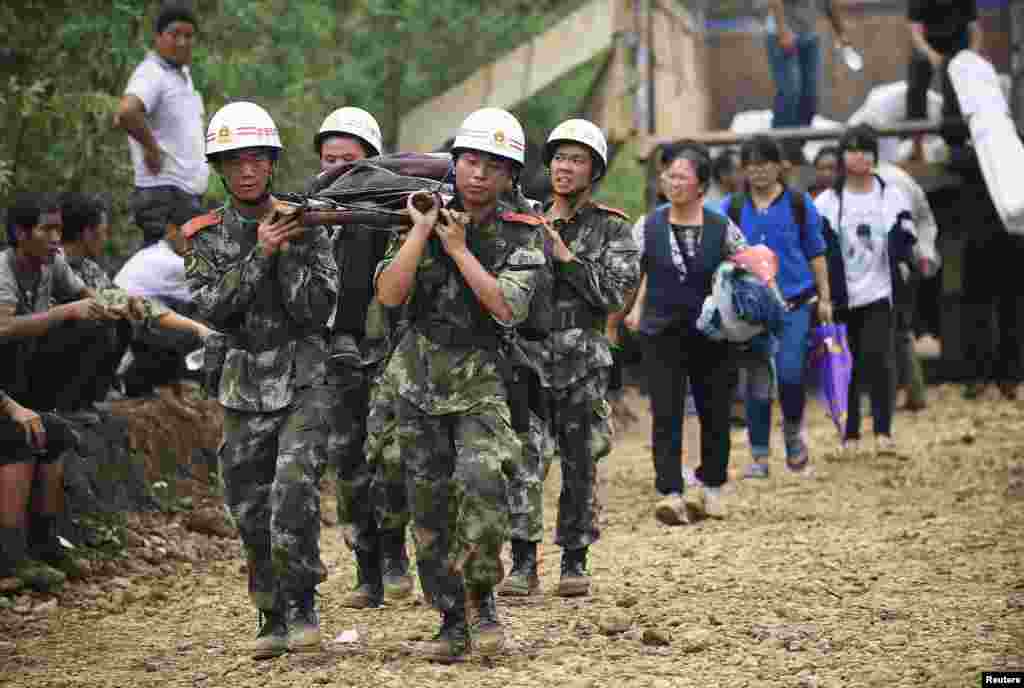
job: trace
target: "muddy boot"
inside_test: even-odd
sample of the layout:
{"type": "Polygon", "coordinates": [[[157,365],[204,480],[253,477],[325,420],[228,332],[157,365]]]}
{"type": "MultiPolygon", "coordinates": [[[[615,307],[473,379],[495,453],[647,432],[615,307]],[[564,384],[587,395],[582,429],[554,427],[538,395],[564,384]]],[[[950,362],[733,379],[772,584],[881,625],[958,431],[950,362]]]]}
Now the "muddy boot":
{"type": "Polygon", "coordinates": [[[392,601],[408,598],[413,593],[414,583],[412,577],[409,573],[409,561],[406,549],[405,538],[405,528],[400,529],[386,530],[380,532],[381,574],[384,599],[392,601]]]}
{"type": "Polygon", "coordinates": [[[502,596],[528,596],[539,589],[539,584],[537,553],[537,543],[520,540],[512,540],[512,549],[513,563],[512,570],[498,588],[498,594],[502,596]]]}
{"type": "Polygon", "coordinates": [[[287,639],[288,650],[292,652],[317,652],[321,650],[321,638],[318,615],[316,609],[316,590],[311,588],[305,591],[293,592],[286,596],[286,607],[285,611],[288,634],[287,639]]]}
{"type": "Polygon", "coordinates": [[[586,570],[587,547],[576,549],[569,549],[563,550],[561,565],[561,576],[557,591],[558,596],[566,597],[585,596],[589,594],[591,580],[586,570]]]}
{"type": "Polygon", "coordinates": [[[60,542],[58,532],[58,515],[34,515],[30,526],[28,548],[29,556],[63,572],[69,580],[78,580],[84,577],[84,572],[80,564],[70,554],[60,542]]]}
{"type": "Polygon", "coordinates": [[[260,625],[256,639],[248,645],[248,652],[253,659],[265,659],[279,656],[287,652],[289,635],[284,609],[279,608],[271,610],[260,610],[260,625]]]}
{"type": "Polygon", "coordinates": [[[27,544],[25,530],[18,528],[0,528],[0,577],[11,577],[19,579],[24,586],[39,592],[55,592],[61,588],[66,581],[66,574],[41,562],[26,557],[27,544]]]}
{"type": "Polygon", "coordinates": [[[432,640],[415,643],[414,650],[415,655],[428,660],[449,664],[465,661],[470,649],[470,640],[465,607],[458,604],[452,611],[442,613],[442,627],[432,640]]]}
{"type": "Polygon", "coordinates": [[[504,637],[503,628],[498,618],[495,595],[492,589],[485,592],[468,591],[466,603],[467,607],[467,618],[471,619],[470,625],[472,630],[473,642],[478,652],[484,656],[495,656],[504,649],[504,637]]]}
{"type": "Polygon", "coordinates": [[[356,549],[355,554],[357,562],[357,587],[348,594],[342,601],[342,605],[349,608],[362,609],[377,607],[381,606],[383,595],[379,549],[369,551],[356,549]]]}

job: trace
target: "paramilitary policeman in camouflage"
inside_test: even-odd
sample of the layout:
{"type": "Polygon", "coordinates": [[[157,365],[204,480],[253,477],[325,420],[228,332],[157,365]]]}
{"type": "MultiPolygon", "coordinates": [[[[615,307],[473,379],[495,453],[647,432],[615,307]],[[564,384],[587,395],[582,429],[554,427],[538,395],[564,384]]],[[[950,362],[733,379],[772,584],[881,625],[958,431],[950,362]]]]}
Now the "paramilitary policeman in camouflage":
{"type": "MultiPolygon", "coordinates": [[[[605,333],[607,315],[622,309],[628,292],[634,288],[639,277],[639,254],[624,214],[591,201],[592,186],[604,175],[607,165],[607,144],[601,131],[589,121],[576,119],[564,122],[553,130],[545,146],[545,161],[550,170],[554,198],[545,213],[548,223],[545,228],[553,247],[555,280],[552,330],[539,354],[545,359],[545,374],[552,398],[553,426],[561,463],[562,479],[555,543],[563,548],[558,595],[576,596],[589,594],[590,580],[586,570],[588,547],[599,538],[597,480],[597,462],[611,451],[610,409],[605,398],[613,359],[605,333]]],[[[527,595],[536,579],[536,543],[513,540],[514,568],[502,592],[527,595]]]]}
{"type": "Polygon", "coordinates": [[[231,198],[223,208],[189,222],[184,231],[189,240],[185,271],[198,312],[228,338],[217,398],[225,410],[221,465],[227,504],[238,526],[247,556],[250,596],[261,613],[261,629],[250,650],[254,657],[268,657],[290,651],[315,651],[321,647],[314,588],[322,579],[319,552],[320,512],[319,482],[325,469],[328,420],[334,402],[326,382],[327,344],[324,331],[337,303],[338,273],[326,227],[304,228],[292,216],[279,213],[269,189],[281,144],[274,122],[262,108],[249,102],[227,104],[211,120],[207,135],[207,157],[221,175],[231,198]]]}
{"type": "Polygon", "coordinates": [[[538,217],[508,212],[498,203],[499,195],[515,181],[524,162],[525,136],[516,118],[501,109],[487,108],[470,114],[457,134],[452,151],[456,198],[443,210],[436,198],[429,211],[418,210],[413,196],[408,206],[416,225],[394,242],[377,272],[377,296],[386,307],[407,304],[410,324],[392,356],[387,373],[398,386],[398,441],[405,464],[421,585],[426,596],[442,615],[442,627],[434,640],[420,645],[420,655],[439,661],[460,661],[470,648],[470,631],[466,612],[472,615],[473,642],[482,654],[499,653],[505,641],[495,604],[494,588],[504,576],[499,552],[508,534],[508,505],[503,465],[517,461],[520,448],[510,414],[502,344],[528,316],[540,269],[546,265],[538,217]]]}
{"type": "MultiPolygon", "coordinates": [[[[384,597],[403,598],[412,593],[413,583],[408,573],[408,558],[404,542],[407,519],[378,528],[374,484],[374,469],[363,450],[367,437],[367,415],[371,397],[375,399],[375,424],[395,424],[393,399],[386,400],[387,406],[379,404],[380,395],[372,393],[372,381],[380,373],[389,351],[387,315],[373,297],[374,268],[385,256],[390,234],[358,226],[332,227],[334,253],[341,277],[340,296],[331,328],[331,357],[328,369],[328,384],[336,389],[336,405],[332,412],[328,444],[328,461],[338,480],[338,517],[347,545],[353,550],[357,564],[357,587],[341,601],[344,606],[355,608],[379,607],[384,597]]],[[[314,140],[323,173],[344,164],[380,155],[383,141],[376,118],[360,108],[342,107],[328,114],[314,140]]],[[[403,477],[399,473],[397,488],[382,490],[381,496],[398,502],[386,511],[407,514],[403,477]]]]}

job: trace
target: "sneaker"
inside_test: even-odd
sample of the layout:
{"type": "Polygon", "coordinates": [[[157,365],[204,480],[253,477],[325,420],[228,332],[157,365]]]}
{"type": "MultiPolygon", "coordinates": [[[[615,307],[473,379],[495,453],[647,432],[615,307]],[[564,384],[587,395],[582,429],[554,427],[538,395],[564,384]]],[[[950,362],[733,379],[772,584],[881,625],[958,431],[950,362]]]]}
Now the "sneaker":
{"type": "Polygon", "coordinates": [[[685,525],[691,522],[688,511],[686,501],[681,493],[672,493],[657,503],[655,510],[655,516],[657,520],[663,524],[670,526],[685,525]]]}
{"type": "Polygon", "coordinates": [[[725,518],[726,512],[722,497],[722,492],[720,487],[708,487],[706,486],[701,489],[694,491],[694,497],[687,503],[691,504],[695,511],[707,518],[719,520],[725,518]]]}
{"type": "Polygon", "coordinates": [[[692,488],[698,488],[703,486],[702,481],[697,477],[694,469],[684,465],[682,468],[682,474],[686,486],[692,488]]]}
{"type": "Polygon", "coordinates": [[[1017,384],[1013,382],[1002,382],[997,385],[999,390],[999,391],[1005,400],[1014,401],[1018,398],[1017,384]]]}
{"type": "Polygon", "coordinates": [[[856,458],[862,454],[863,449],[859,438],[847,438],[842,441],[839,450],[838,454],[841,458],[848,459],[856,458]]]}
{"type": "Polygon", "coordinates": [[[810,469],[809,454],[805,447],[801,452],[792,456],[787,456],[785,462],[785,467],[788,472],[792,474],[802,475],[806,475],[810,473],[810,469]]]}
{"type": "Polygon", "coordinates": [[[770,474],[770,469],[767,461],[755,460],[747,466],[742,475],[742,479],[767,479],[770,474]]]}
{"type": "Polygon", "coordinates": [[[899,453],[895,441],[891,435],[878,435],[876,438],[876,455],[896,455],[899,453]]]}

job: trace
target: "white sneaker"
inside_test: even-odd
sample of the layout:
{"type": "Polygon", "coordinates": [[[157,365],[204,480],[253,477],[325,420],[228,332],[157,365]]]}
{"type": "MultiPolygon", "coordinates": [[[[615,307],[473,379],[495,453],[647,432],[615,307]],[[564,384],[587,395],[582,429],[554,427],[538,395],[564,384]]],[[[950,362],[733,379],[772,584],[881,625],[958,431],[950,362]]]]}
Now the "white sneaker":
{"type": "Polygon", "coordinates": [[[890,456],[899,454],[899,450],[895,441],[891,435],[877,435],[875,440],[876,444],[876,454],[879,455],[891,455],[890,456]]]}
{"type": "Polygon", "coordinates": [[[708,518],[719,520],[724,519],[726,515],[726,509],[723,500],[722,491],[720,487],[705,487],[702,489],[703,505],[703,511],[708,518]]]}
{"type": "Polygon", "coordinates": [[[658,502],[655,508],[655,516],[658,521],[668,526],[684,525],[690,523],[690,518],[687,509],[687,504],[682,494],[677,492],[670,494],[658,502]]]}
{"type": "Polygon", "coordinates": [[[721,487],[711,487],[703,486],[686,492],[686,503],[698,517],[721,519],[725,517],[725,507],[723,503],[721,487]]]}

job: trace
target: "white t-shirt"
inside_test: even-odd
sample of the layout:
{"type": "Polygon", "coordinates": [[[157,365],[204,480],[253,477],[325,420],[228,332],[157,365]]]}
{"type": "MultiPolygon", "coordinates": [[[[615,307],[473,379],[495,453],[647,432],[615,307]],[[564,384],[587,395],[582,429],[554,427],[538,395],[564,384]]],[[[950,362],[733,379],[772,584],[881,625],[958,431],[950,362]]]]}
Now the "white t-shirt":
{"type": "Polygon", "coordinates": [[[114,283],[132,295],[155,298],[168,306],[168,299],[182,303],[189,303],[193,300],[186,281],[184,259],[173,251],[166,241],[162,240],[142,249],[131,256],[114,278],[114,283]]]}
{"type": "Polygon", "coordinates": [[[145,165],[142,146],[132,137],[128,137],[135,176],[135,187],[173,186],[195,195],[205,194],[208,185],[209,168],[205,158],[204,106],[200,94],[195,90],[188,67],[176,68],[151,51],[134,71],[125,89],[125,93],[137,96],[145,105],[145,118],[158,144],[165,153],[161,171],[154,176],[145,165]]]}
{"type": "MultiPolygon", "coordinates": [[[[892,295],[892,282],[888,249],[888,234],[904,211],[910,213],[911,205],[903,192],[892,184],[886,184],[884,190],[875,178],[871,190],[866,193],[854,193],[847,188],[842,191],[842,217],[838,218],[840,200],[833,189],[828,189],[818,196],[815,202],[821,214],[838,234],[846,276],[849,308],[860,307],[883,299],[890,300],[892,295]]],[[[903,227],[916,235],[912,222],[905,220],[903,227]]]]}

